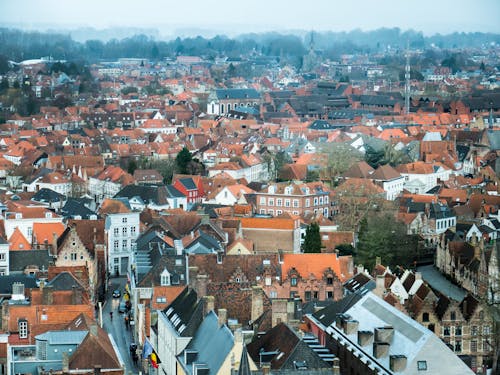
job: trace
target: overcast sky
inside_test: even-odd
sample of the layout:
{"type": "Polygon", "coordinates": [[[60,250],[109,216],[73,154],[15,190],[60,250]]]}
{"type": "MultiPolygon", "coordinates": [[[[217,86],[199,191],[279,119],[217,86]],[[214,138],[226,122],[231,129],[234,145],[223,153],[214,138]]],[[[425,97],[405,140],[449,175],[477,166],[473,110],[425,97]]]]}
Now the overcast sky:
{"type": "Polygon", "coordinates": [[[348,31],[357,28],[364,30],[370,30],[382,27],[399,27],[404,30],[410,28],[421,31],[428,35],[438,32],[445,33],[456,31],[476,31],[500,33],[500,0],[340,0],[254,0],[248,1],[232,0],[33,0],[0,0],[0,26],[17,26],[22,24],[31,28],[70,28],[84,26],[103,28],[111,26],[129,26],[159,29],[163,35],[171,35],[177,29],[186,27],[207,30],[225,31],[233,34],[274,30],[318,30],[348,31]]]}

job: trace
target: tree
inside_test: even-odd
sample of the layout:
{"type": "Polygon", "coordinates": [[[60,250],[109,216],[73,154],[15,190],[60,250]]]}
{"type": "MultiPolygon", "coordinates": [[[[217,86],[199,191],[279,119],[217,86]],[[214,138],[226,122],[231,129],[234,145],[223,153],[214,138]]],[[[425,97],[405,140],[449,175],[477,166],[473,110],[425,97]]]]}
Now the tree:
{"type": "Polygon", "coordinates": [[[135,171],[138,167],[136,161],[132,159],[128,161],[127,172],[131,175],[133,175],[135,171]]]}
{"type": "Polygon", "coordinates": [[[358,179],[348,179],[334,190],[339,212],[336,219],[342,230],[355,231],[359,231],[364,219],[372,212],[379,211],[384,203],[383,190],[374,184],[370,180],[358,179]]]}
{"type": "Polygon", "coordinates": [[[0,82],[0,93],[1,93],[8,90],[9,88],[9,83],[7,77],[3,77],[1,81],[0,82]]]}
{"type": "Polygon", "coordinates": [[[188,174],[188,167],[192,160],[192,155],[189,150],[185,147],[183,147],[183,148],[177,155],[175,161],[176,159],[176,163],[177,171],[181,174],[188,174]]]}
{"type": "Polygon", "coordinates": [[[413,264],[414,256],[417,252],[418,240],[416,236],[407,235],[406,227],[403,223],[396,221],[393,215],[385,213],[383,214],[373,215],[368,218],[366,231],[360,231],[356,253],[356,263],[362,264],[369,269],[374,268],[376,257],[381,257],[382,263],[391,267],[400,266],[407,268],[413,264]]]}
{"type": "Polygon", "coordinates": [[[304,253],[321,253],[321,242],[320,229],[318,223],[313,222],[307,227],[304,242],[302,248],[304,253]]]}
{"type": "Polygon", "coordinates": [[[338,177],[346,171],[355,163],[362,160],[362,154],[351,146],[345,143],[329,143],[320,151],[325,153],[328,161],[327,167],[322,177],[331,180],[332,185],[336,185],[338,177]]]}
{"type": "Polygon", "coordinates": [[[163,177],[163,181],[166,185],[171,183],[176,166],[176,162],[173,158],[169,158],[167,159],[161,160],[157,160],[150,163],[149,168],[157,170],[162,176],[163,177]]]}
{"type": "Polygon", "coordinates": [[[131,93],[137,93],[139,88],[131,86],[127,86],[121,90],[122,95],[127,95],[131,93]]]}

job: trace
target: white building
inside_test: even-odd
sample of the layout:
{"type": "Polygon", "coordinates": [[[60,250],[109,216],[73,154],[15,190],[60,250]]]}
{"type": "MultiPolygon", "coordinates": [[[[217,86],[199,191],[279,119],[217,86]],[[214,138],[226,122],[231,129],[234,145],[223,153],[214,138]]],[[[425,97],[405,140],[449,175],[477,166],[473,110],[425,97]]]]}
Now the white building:
{"type": "Polygon", "coordinates": [[[368,292],[350,307],[335,316],[326,316],[329,312],[322,313],[327,309],[321,310],[312,315],[306,315],[314,330],[326,333],[328,341],[336,347],[338,357],[341,359],[341,366],[348,368],[364,369],[358,373],[391,375],[396,374],[449,374],[464,375],[473,374],[472,370],[442,341],[431,331],[372,293],[368,292]]]}
{"type": "Polygon", "coordinates": [[[422,194],[428,191],[437,185],[437,180],[446,181],[450,178],[451,170],[439,163],[432,163],[416,162],[397,166],[396,170],[405,178],[404,188],[412,193],[418,194],[422,194]]]}
{"type": "Polygon", "coordinates": [[[7,203],[7,209],[4,215],[4,225],[6,238],[9,239],[16,228],[16,226],[19,230],[28,241],[28,242],[32,243],[33,228],[34,223],[62,223],[63,217],[58,215],[41,205],[34,204],[27,206],[11,201],[7,203]]]}
{"type": "Polygon", "coordinates": [[[107,239],[107,257],[108,271],[113,275],[126,275],[130,270],[131,265],[134,261],[135,243],[140,231],[140,212],[132,210],[126,199],[106,199],[103,203],[99,211],[100,214],[105,216],[105,235],[107,239]]]}
{"type": "Polygon", "coordinates": [[[0,276],[9,275],[9,243],[2,238],[0,236],[0,276]]]}
{"type": "Polygon", "coordinates": [[[386,194],[386,200],[395,200],[402,192],[404,188],[405,179],[402,175],[389,165],[381,165],[370,175],[370,179],[373,179],[375,183],[382,187],[386,194]]]}

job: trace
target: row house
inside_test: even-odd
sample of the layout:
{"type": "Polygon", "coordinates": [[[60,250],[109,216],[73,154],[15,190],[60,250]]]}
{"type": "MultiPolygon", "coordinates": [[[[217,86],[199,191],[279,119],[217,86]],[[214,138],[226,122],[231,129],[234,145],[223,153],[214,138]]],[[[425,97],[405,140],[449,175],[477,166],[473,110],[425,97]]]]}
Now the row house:
{"type": "Polygon", "coordinates": [[[286,212],[295,215],[303,216],[311,213],[323,215],[325,217],[330,217],[331,213],[330,191],[322,182],[316,182],[312,183],[278,183],[270,184],[266,190],[255,193],[255,212],[259,214],[265,214],[274,216],[278,216],[286,212]]]}
{"type": "Polygon", "coordinates": [[[451,299],[423,284],[407,302],[405,306],[411,317],[437,335],[452,350],[466,362],[475,373],[485,373],[490,363],[493,349],[491,345],[494,335],[492,318],[487,309],[476,298],[469,294],[461,301],[451,299]]]}
{"type": "Polygon", "coordinates": [[[234,179],[246,179],[247,182],[269,181],[269,172],[268,163],[261,159],[253,155],[247,156],[243,155],[239,161],[240,162],[232,162],[230,161],[217,164],[209,169],[209,177],[213,177],[221,173],[226,173],[234,179]]]}
{"type": "Polygon", "coordinates": [[[26,205],[20,202],[9,201],[6,205],[6,210],[4,213],[4,227],[6,238],[10,239],[16,229],[20,232],[29,243],[33,242],[34,223],[62,223],[63,217],[46,208],[45,206],[40,205],[30,202],[26,205]]]}
{"type": "Polygon", "coordinates": [[[494,242],[493,244],[486,244],[482,236],[479,240],[474,234],[470,243],[463,240],[455,240],[447,238],[446,234],[443,234],[441,240],[438,244],[436,251],[436,266],[441,272],[449,277],[475,296],[486,296],[491,303],[497,303],[500,299],[500,286],[498,265],[499,253],[498,245],[494,242]]]}
{"type": "Polygon", "coordinates": [[[134,180],[132,176],[124,171],[120,167],[112,166],[108,166],[101,172],[94,176],[89,178],[88,185],[89,194],[99,203],[105,199],[114,197],[124,186],[132,184],[134,180]]]}
{"type": "Polygon", "coordinates": [[[254,217],[250,218],[244,217],[240,219],[241,227],[241,233],[244,238],[253,242],[254,246],[254,251],[256,254],[271,253],[275,253],[280,250],[286,253],[300,253],[301,233],[300,219],[297,217],[284,216],[274,218],[264,217],[254,217]]]}
{"type": "Polygon", "coordinates": [[[371,180],[385,191],[385,200],[395,200],[403,192],[405,181],[405,177],[388,164],[379,166],[376,170],[374,169],[364,161],[359,162],[354,164],[341,176],[345,179],[362,178],[371,180]]]}
{"type": "Polygon", "coordinates": [[[105,233],[107,249],[108,249],[106,262],[108,273],[115,275],[125,275],[130,272],[131,266],[134,262],[134,254],[136,247],[135,241],[139,235],[140,227],[140,212],[132,210],[126,199],[106,199],[102,204],[99,210],[99,214],[105,217],[105,233]]]}
{"type": "Polygon", "coordinates": [[[427,163],[421,161],[397,166],[396,169],[405,179],[404,188],[412,193],[423,194],[430,190],[438,184],[438,180],[443,181],[447,181],[449,178],[452,171],[448,168],[440,163],[427,163]]]}
{"type": "Polygon", "coordinates": [[[174,175],[172,181],[172,186],[183,194],[187,199],[187,203],[189,206],[194,204],[199,203],[203,200],[204,194],[203,182],[201,176],[189,175],[174,175]]]}

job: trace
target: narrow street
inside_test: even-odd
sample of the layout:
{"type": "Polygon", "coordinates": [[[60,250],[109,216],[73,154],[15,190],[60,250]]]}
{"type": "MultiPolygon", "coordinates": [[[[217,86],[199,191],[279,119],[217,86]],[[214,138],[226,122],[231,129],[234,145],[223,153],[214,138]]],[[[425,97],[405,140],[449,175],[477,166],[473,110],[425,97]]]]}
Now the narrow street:
{"type": "Polygon", "coordinates": [[[125,364],[126,374],[139,374],[139,370],[137,366],[134,365],[130,352],[130,345],[133,341],[132,328],[125,325],[124,318],[124,314],[118,312],[118,308],[123,296],[126,278],[122,277],[123,278],[112,278],[110,281],[110,285],[107,293],[107,297],[103,307],[103,328],[112,335],[120,351],[121,356],[125,364]],[[118,289],[121,293],[120,298],[113,298],[112,295],[113,291],[118,289]],[[113,312],[113,319],[110,318],[110,312],[113,312]]]}

